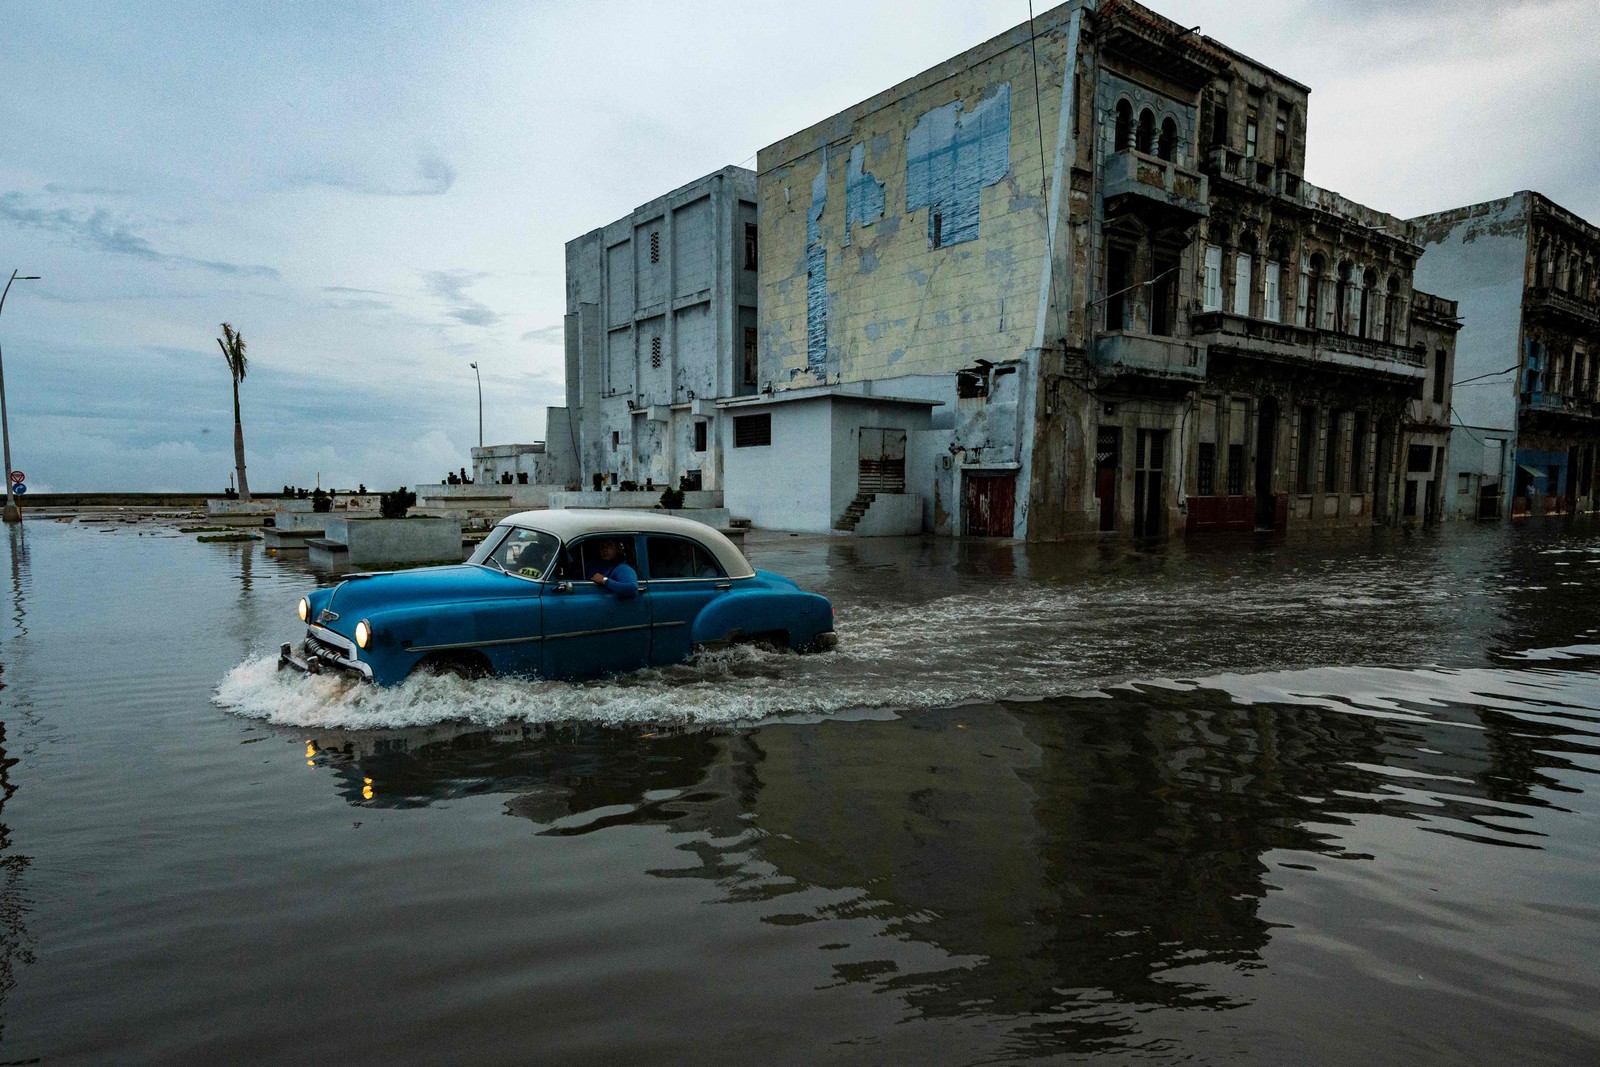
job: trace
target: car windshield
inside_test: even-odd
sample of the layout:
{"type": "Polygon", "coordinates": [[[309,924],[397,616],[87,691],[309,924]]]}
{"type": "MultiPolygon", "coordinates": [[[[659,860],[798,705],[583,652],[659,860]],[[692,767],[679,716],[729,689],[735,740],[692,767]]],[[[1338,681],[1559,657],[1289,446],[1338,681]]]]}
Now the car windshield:
{"type": "Polygon", "coordinates": [[[503,570],[510,574],[531,579],[542,579],[547,575],[559,545],[559,540],[551,534],[519,527],[511,527],[497,540],[491,537],[475,552],[468,562],[503,570]]]}

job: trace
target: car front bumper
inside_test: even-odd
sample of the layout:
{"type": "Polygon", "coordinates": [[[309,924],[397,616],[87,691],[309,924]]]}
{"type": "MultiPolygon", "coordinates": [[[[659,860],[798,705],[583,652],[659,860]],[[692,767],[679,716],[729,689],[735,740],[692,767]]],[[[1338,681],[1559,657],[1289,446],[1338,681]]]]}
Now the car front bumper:
{"type": "Polygon", "coordinates": [[[302,644],[301,655],[295,655],[292,643],[281,644],[278,665],[280,671],[286,668],[309,674],[319,674],[328,671],[338,671],[352,674],[369,682],[373,680],[372,667],[357,658],[355,648],[348,640],[321,627],[310,627],[302,644]]]}

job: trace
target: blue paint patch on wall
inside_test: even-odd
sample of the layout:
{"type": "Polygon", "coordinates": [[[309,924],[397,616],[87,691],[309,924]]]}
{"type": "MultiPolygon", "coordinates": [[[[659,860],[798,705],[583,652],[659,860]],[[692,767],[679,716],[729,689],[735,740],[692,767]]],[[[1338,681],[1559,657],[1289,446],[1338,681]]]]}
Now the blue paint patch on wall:
{"type": "Polygon", "coordinates": [[[863,274],[870,274],[876,271],[880,262],[877,253],[869,249],[862,252],[859,258],[859,272],[863,274]]]}
{"type": "Polygon", "coordinates": [[[845,243],[849,243],[852,225],[858,223],[864,227],[883,217],[885,206],[884,184],[865,171],[865,143],[857,143],[852,149],[848,162],[846,184],[846,234],[845,243]]]}
{"type": "Polygon", "coordinates": [[[821,166],[812,186],[812,204],[807,216],[807,367],[814,373],[824,376],[827,353],[827,295],[826,274],[827,252],[821,241],[820,222],[826,202],[827,154],[824,150],[821,166]]]}
{"type": "Polygon", "coordinates": [[[937,225],[938,247],[974,240],[979,236],[980,190],[999,182],[1009,171],[1010,107],[1010,83],[1004,83],[991,89],[970,112],[964,112],[960,100],[922,114],[907,139],[906,211],[929,208],[929,246],[934,246],[937,225]]]}

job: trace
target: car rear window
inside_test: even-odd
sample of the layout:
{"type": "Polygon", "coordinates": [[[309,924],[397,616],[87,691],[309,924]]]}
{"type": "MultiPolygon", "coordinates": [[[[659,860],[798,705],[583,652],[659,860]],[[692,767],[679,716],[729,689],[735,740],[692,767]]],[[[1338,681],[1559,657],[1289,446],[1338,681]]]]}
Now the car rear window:
{"type": "Polygon", "coordinates": [[[703,546],[683,538],[650,536],[647,540],[647,551],[649,562],[649,576],[651,580],[663,580],[725,577],[724,572],[713,556],[703,546]]]}

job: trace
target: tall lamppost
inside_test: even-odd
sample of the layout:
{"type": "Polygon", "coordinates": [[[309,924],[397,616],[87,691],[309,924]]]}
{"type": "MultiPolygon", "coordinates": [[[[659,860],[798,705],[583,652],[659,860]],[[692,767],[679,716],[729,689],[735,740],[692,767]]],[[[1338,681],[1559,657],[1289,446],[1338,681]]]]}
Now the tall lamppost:
{"type": "MultiPolygon", "coordinates": [[[[9,432],[5,401],[3,367],[3,358],[0,358],[0,439],[3,439],[3,450],[6,497],[3,516],[4,523],[19,523],[21,519],[20,509],[16,502],[16,498],[10,476],[12,468],[9,447],[9,432]]],[[[39,276],[21,276],[14,270],[3,291],[0,291],[0,312],[3,312],[4,302],[12,283],[17,280],[39,280],[39,276]]]]}
{"type": "Polygon", "coordinates": [[[474,371],[477,380],[478,400],[479,447],[483,447],[483,418],[482,399],[481,376],[479,372],[478,364],[474,361],[469,364],[474,371]]]}

